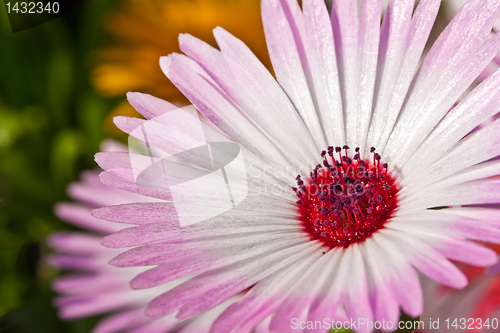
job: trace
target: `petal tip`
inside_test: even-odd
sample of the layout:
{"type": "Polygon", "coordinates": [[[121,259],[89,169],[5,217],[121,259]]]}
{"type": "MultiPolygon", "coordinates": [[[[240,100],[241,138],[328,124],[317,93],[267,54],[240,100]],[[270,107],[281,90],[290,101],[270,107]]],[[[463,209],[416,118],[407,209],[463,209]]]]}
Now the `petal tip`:
{"type": "Polygon", "coordinates": [[[103,246],[109,248],[119,248],[119,246],[116,246],[116,245],[111,236],[113,235],[109,235],[102,238],[102,239],[100,243],[103,246]]]}
{"type": "Polygon", "coordinates": [[[146,308],[144,312],[144,315],[149,318],[156,318],[161,317],[165,315],[162,310],[162,306],[161,308],[160,304],[156,304],[156,299],[155,299],[149,303],[146,308]]]}
{"type": "Polygon", "coordinates": [[[159,63],[161,68],[164,73],[164,74],[168,76],[169,71],[172,60],[170,56],[162,56],[161,58],[160,56],[159,63]]]}

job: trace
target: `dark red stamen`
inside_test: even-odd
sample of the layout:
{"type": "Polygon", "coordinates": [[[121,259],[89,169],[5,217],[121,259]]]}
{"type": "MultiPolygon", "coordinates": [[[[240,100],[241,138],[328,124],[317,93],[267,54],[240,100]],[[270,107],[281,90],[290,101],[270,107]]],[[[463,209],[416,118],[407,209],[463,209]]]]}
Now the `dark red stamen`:
{"type": "Polygon", "coordinates": [[[354,149],[356,153],[352,159],[348,155],[348,146],[335,147],[335,152],[339,153],[340,161],[334,158],[334,147],[328,147],[328,155],[326,151],[321,152],[323,159],[323,165],[319,164],[314,168],[307,180],[303,181],[300,175],[296,177],[297,183],[297,188],[292,188],[300,200],[297,203],[302,224],[312,239],[321,241],[331,248],[339,246],[347,247],[352,243],[362,242],[377,230],[383,228],[385,223],[393,216],[398,204],[397,195],[399,188],[394,177],[387,171],[388,163],[381,163],[381,157],[373,147],[369,150],[374,156],[370,159],[361,159],[358,148],[354,149]],[[326,155],[330,156],[330,162],[326,155]],[[341,154],[343,148],[345,153],[341,154]]]}

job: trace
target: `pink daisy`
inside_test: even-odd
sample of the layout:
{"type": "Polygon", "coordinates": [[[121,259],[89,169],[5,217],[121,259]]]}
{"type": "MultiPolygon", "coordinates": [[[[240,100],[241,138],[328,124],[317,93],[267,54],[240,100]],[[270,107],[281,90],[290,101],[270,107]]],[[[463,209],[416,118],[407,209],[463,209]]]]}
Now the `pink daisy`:
{"type": "MultiPolygon", "coordinates": [[[[263,0],[262,13],[268,46],[278,83],[243,43],[221,28],[213,30],[220,51],[189,35],[180,35],[180,47],[186,55],[174,54],[160,59],[161,69],[203,115],[199,120],[218,135],[238,144],[245,162],[245,180],[227,184],[240,190],[248,183],[244,200],[233,200],[234,208],[187,227],[184,218],[196,223],[204,213],[225,204],[215,183],[206,182],[199,195],[185,185],[184,192],[153,185],[155,178],[146,186],[137,184],[137,159],[146,164],[157,157],[123,153],[100,153],[95,158],[105,171],[100,178],[107,185],[159,199],[164,202],[126,204],[93,210],[93,216],[111,221],[137,225],[105,237],[102,244],[115,249],[136,246],[110,261],[114,266],[156,266],[131,279],[132,289],[150,289],[185,277],[190,279],[155,298],[146,308],[146,316],[159,317],[174,314],[181,320],[214,308],[244,290],[249,290],[241,300],[229,306],[215,321],[210,332],[248,332],[258,324],[273,332],[301,331],[326,332],[331,321],[354,320],[356,332],[371,332],[370,321],[391,322],[384,330],[395,331],[401,310],[414,317],[423,313],[423,298],[417,271],[454,289],[467,286],[466,277],[449,259],[486,267],[497,261],[495,252],[473,241],[500,242],[499,211],[486,205],[500,202],[499,172],[500,120],[470,132],[498,111],[500,71],[491,75],[457,103],[460,97],[495,56],[500,46],[500,36],[491,34],[493,23],[500,10],[500,1],[471,0],[458,13],[422,60],[422,53],[440,5],[440,0],[421,0],[414,11],[414,1],[391,1],[380,25],[382,0],[365,0],[358,10],[355,0],[334,0],[331,16],[322,0],[304,0],[302,10],[294,0],[263,0]],[[202,206],[199,199],[212,190],[202,206]]],[[[174,112],[175,106],[147,95],[131,93],[128,100],[147,120],[119,117],[114,121],[122,130],[171,155],[203,144],[194,127],[183,120],[159,121],[164,129],[144,134],[149,123],[174,112]]],[[[191,167],[191,173],[211,171],[200,164],[191,167]]],[[[182,175],[167,171],[167,185],[182,175]]],[[[178,165],[187,169],[190,161],[178,165]]]]}
{"type": "Polygon", "coordinates": [[[59,295],[54,302],[59,309],[60,317],[67,320],[112,312],[109,316],[101,320],[92,331],[96,333],[129,332],[159,333],[168,332],[199,333],[208,332],[211,325],[216,318],[234,299],[197,317],[181,322],[172,315],[157,319],[148,318],[144,316],[145,307],[154,296],[169,290],[182,282],[181,280],[148,290],[135,291],[130,289],[128,281],[145,269],[138,268],[118,268],[108,265],[109,261],[121,251],[100,246],[101,237],[121,229],[123,225],[100,220],[91,216],[91,210],[98,207],[135,202],[153,201],[153,199],[108,187],[99,181],[99,171],[83,172],[81,181],[69,186],[68,193],[76,202],[58,204],[55,208],[56,215],[62,219],[85,230],[83,231],[57,232],[47,240],[55,252],[48,257],[49,262],[59,268],[72,271],[56,279],[52,287],[59,295]]]}

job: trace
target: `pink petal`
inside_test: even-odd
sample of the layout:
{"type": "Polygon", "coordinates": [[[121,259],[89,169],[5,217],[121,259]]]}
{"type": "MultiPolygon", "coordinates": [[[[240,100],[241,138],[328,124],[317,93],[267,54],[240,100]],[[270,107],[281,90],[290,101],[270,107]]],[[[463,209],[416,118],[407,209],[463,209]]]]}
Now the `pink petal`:
{"type": "Polygon", "coordinates": [[[202,75],[198,74],[193,64],[187,60],[188,58],[173,54],[168,58],[170,59],[168,68],[163,67],[164,72],[203,114],[242,146],[257,156],[264,161],[270,158],[279,165],[290,165],[290,163],[281,151],[277,150],[275,144],[267,139],[255,125],[240,113],[238,109],[229,101],[225,95],[222,95],[217,86],[211,85],[202,75]]]}
{"type": "Polygon", "coordinates": [[[65,296],[58,298],[65,304],[60,309],[59,313],[61,317],[66,319],[82,317],[98,314],[129,305],[138,297],[132,293],[123,293],[123,290],[109,292],[103,293],[95,295],[91,295],[87,297],[83,296],[65,296]],[[64,300],[66,298],[70,302],[64,300]]]}
{"type": "Polygon", "coordinates": [[[102,253],[103,249],[100,243],[100,238],[87,233],[79,232],[59,232],[50,235],[47,242],[50,246],[56,249],[61,252],[84,255],[90,255],[98,253],[102,253]]]}
{"type": "Polygon", "coordinates": [[[385,275],[392,275],[391,271],[381,270],[383,269],[378,263],[379,260],[384,260],[385,255],[374,241],[370,237],[364,244],[360,244],[360,249],[365,260],[368,286],[368,290],[371,306],[373,310],[374,320],[382,322],[383,320],[395,323],[398,321],[400,313],[398,299],[399,297],[395,296],[396,290],[391,290],[387,283],[385,275]]]}
{"type": "Polygon", "coordinates": [[[396,157],[394,161],[399,165],[403,165],[461,95],[470,85],[488,63],[492,60],[499,48],[500,35],[488,39],[494,18],[498,15],[500,3],[496,1],[471,1],[461,10],[437,40],[425,58],[414,80],[404,108],[388,143],[388,149],[395,152],[396,157]]]}
{"type": "Polygon", "coordinates": [[[119,225],[105,221],[95,218],[90,214],[91,210],[90,208],[77,204],[70,203],[59,203],[54,207],[55,215],[64,220],[72,224],[86,229],[108,234],[123,228],[119,226],[119,225]]]}
{"type": "MultiPolygon", "coordinates": [[[[273,249],[280,248],[284,246],[301,246],[305,241],[302,239],[298,241],[293,241],[288,240],[280,242],[276,241],[258,246],[246,246],[246,251],[242,251],[241,248],[236,251],[224,251],[218,254],[195,255],[191,252],[186,251],[185,255],[167,261],[163,264],[142,273],[135,277],[131,282],[131,287],[135,289],[142,289],[147,288],[171,281],[175,279],[193,275],[224,267],[232,264],[244,262],[246,260],[250,263],[260,257],[267,254],[273,253],[273,249]]],[[[119,260],[118,264],[123,264],[119,260]]]]}
{"type": "Polygon", "coordinates": [[[301,36],[304,40],[310,71],[311,81],[311,94],[317,108],[322,126],[328,130],[324,133],[328,143],[333,145],[342,142],[346,141],[345,136],[344,117],[342,109],[342,101],[335,52],[335,47],[333,39],[333,33],[328,11],[323,1],[319,0],[305,0],[303,4],[305,31],[301,36]]]}
{"type": "Polygon", "coordinates": [[[419,168],[419,164],[423,159],[428,160],[439,160],[439,158],[462,138],[483,122],[492,116],[497,113],[496,105],[500,104],[500,90],[497,89],[500,84],[500,70],[499,70],[483,81],[456,106],[448,112],[445,116],[414,155],[417,158],[410,158],[409,162],[405,165],[405,169],[409,170],[419,168]],[[469,111],[473,108],[474,112],[469,111]]]}
{"type": "Polygon", "coordinates": [[[179,107],[168,102],[150,95],[136,92],[127,92],[127,98],[130,104],[140,113],[147,119],[152,119],[158,117],[167,112],[175,110],[179,108],[179,107]]]}
{"type": "Polygon", "coordinates": [[[354,120],[359,116],[359,102],[358,98],[359,92],[360,67],[359,42],[359,24],[357,7],[357,3],[353,1],[335,1],[332,6],[331,19],[336,52],[336,56],[340,82],[341,92],[344,98],[343,101],[344,116],[346,127],[346,132],[347,144],[350,146],[357,146],[361,145],[357,129],[353,128],[354,120]]]}
{"type": "Polygon", "coordinates": [[[160,203],[159,201],[154,203],[136,203],[105,207],[93,210],[92,215],[97,218],[109,221],[131,224],[143,225],[159,223],[168,223],[173,227],[180,227],[174,204],[170,202],[160,203]]]}
{"type": "MultiPolygon", "coordinates": [[[[290,115],[281,114],[275,115],[276,111],[270,104],[268,100],[263,101],[262,96],[258,96],[252,89],[251,85],[243,83],[236,73],[232,72],[225,56],[219,51],[190,35],[184,34],[179,37],[181,49],[201,66],[220,87],[230,100],[235,104],[237,111],[246,117],[258,128],[263,132],[267,133],[272,145],[268,147],[269,144],[262,146],[263,152],[273,148],[273,145],[282,152],[294,150],[302,143],[295,142],[297,138],[290,136],[290,132],[277,122],[290,115]],[[288,140],[276,139],[288,137],[288,140]]],[[[222,113],[219,114],[217,108],[209,112],[216,112],[210,117],[221,117],[230,121],[232,117],[227,109],[222,113]]],[[[290,161],[285,163],[297,163],[297,160],[293,157],[286,154],[282,157],[290,161]]],[[[275,154],[270,151],[272,159],[275,154]]],[[[248,81],[248,74],[244,79],[248,81]]],[[[233,116],[242,117],[239,114],[233,116]]]]}
{"type": "Polygon", "coordinates": [[[93,333],[114,333],[124,329],[129,329],[135,327],[140,324],[148,320],[144,317],[143,313],[143,309],[135,309],[133,310],[125,311],[109,316],[98,323],[93,329],[93,333]]]}
{"type": "MultiPolygon", "coordinates": [[[[232,332],[234,328],[236,332],[246,332],[252,328],[271,314],[279,307],[289,292],[295,286],[298,279],[307,268],[320,256],[319,251],[302,258],[293,265],[280,270],[264,279],[260,281],[245,295],[241,301],[230,306],[214,323],[210,332],[232,332]]],[[[270,326],[270,331],[278,331],[277,328],[283,326],[282,320],[290,325],[290,319],[288,316],[282,317],[273,316],[270,326]]]]}
{"type": "Polygon", "coordinates": [[[440,0],[426,0],[420,1],[412,17],[414,1],[393,1],[389,7],[383,23],[380,45],[378,52],[379,58],[377,66],[377,82],[375,87],[376,101],[369,128],[368,141],[379,150],[385,146],[398,117],[420,61],[422,53],[440,6],[440,0]]]}
{"type": "Polygon", "coordinates": [[[261,258],[250,260],[244,260],[236,265],[228,266],[207,272],[196,277],[174,289],[154,299],[148,306],[146,311],[146,315],[152,317],[158,317],[172,312],[182,307],[182,317],[193,315],[202,311],[205,311],[231,297],[291,263],[298,261],[302,257],[317,249],[309,244],[300,245],[289,247],[283,250],[269,253],[261,258]],[[203,295],[202,299],[199,295],[203,295]]]}
{"type": "Polygon", "coordinates": [[[400,251],[405,258],[420,271],[427,276],[443,284],[459,289],[464,288],[467,284],[467,279],[463,273],[436,250],[416,238],[394,230],[383,229],[379,231],[382,238],[400,251]]]}
{"type": "Polygon", "coordinates": [[[304,163],[316,157],[322,148],[317,147],[299,114],[283,90],[260,62],[251,52],[246,45],[221,28],[216,28],[214,32],[217,42],[221,49],[224,57],[229,65],[233,73],[238,79],[248,90],[259,105],[265,106],[266,114],[275,126],[279,127],[281,131],[285,132],[285,136],[296,148],[297,154],[304,154],[304,163]]]}
{"type": "Polygon", "coordinates": [[[404,204],[406,210],[409,211],[417,207],[425,209],[432,207],[458,205],[486,204],[495,203],[500,203],[500,191],[497,190],[500,185],[500,180],[496,179],[480,179],[482,180],[473,181],[455,185],[433,191],[422,192],[423,194],[419,197],[413,198],[411,204],[405,200],[400,201],[402,206],[404,204]]]}
{"type": "Polygon", "coordinates": [[[309,131],[312,135],[318,147],[326,147],[326,143],[324,133],[322,128],[311,96],[311,92],[309,88],[310,80],[310,67],[306,52],[306,46],[302,39],[305,34],[305,27],[302,13],[296,1],[266,0],[262,2],[262,15],[264,27],[269,53],[278,81],[294,105],[304,121],[309,131]]]}
{"type": "Polygon", "coordinates": [[[112,172],[105,172],[101,173],[100,178],[103,183],[114,188],[127,191],[156,199],[160,199],[170,201],[172,200],[171,192],[167,189],[160,190],[152,189],[145,188],[138,186],[135,180],[134,175],[131,169],[113,169],[112,172]]]}

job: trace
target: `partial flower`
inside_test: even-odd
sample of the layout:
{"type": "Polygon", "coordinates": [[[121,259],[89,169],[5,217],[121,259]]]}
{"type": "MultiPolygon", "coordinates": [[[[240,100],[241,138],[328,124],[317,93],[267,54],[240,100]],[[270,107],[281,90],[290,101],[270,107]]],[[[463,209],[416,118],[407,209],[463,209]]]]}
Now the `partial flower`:
{"type": "MultiPolygon", "coordinates": [[[[334,0],[331,16],[321,0],[304,0],[301,7],[293,0],[262,0],[262,12],[265,34],[278,83],[244,44],[220,27],[213,30],[220,51],[190,35],[180,35],[180,48],[186,55],[174,54],[160,59],[162,70],[204,116],[199,119],[238,144],[245,160],[246,182],[226,183],[239,189],[248,184],[247,197],[228,212],[182,228],[177,207],[191,207],[193,218],[211,208],[228,203],[214,192],[202,205],[186,185],[184,195],[170,191],[169,181],[177,185],[176,174],[166,169],[164,186],[138,186],[135,158],[158,167],[163,165],[158,156],[121,153],[99,153],[95,159],[105,171],[100,178],[107,185],[159,199],[164,202],[126,204],[93,210],[94,217],[134,225],[104,238],[103,245],[112,248],[138,247],[122,253],[110,262],[119,267],[156,265],[131,280],[132,289],[147,289],[186,277],[190,279],[156,298],[147,306],[146,316],[160,317],[174,313],[181,320],[211,309],[244,290],[248,290],[242,300],[229,306],[215,321],[210,332],[247,332],[260,323],[273,332],[301,331],[327,332],[328,324],[317,326],[314,322],[354,320],[356,332],[371,332],[370,321],[391,322],[383,330],[395,331],[401,309],[414,318],[423,312],[423,298],[417,271],[449,287],[464,288],[468,279],[450,260],[489,267],[498,260],[495,252],[473,241],[500,243],[500,211],[487,205],[500,202],[499,165],[500,120],[472,130],[498,111],[500,72],[495,72],[457,103],[459,99],[500,49],[500,36],[491,34],[493,23],[500,10],[500,2],[473,0],[460,10],[422,60],[421,55],[439,8],[439,0],[421,0],[414,11],[414,1],[392,1],[380,25],[382,0],[365,0],[359,9],[352,0],[334,0]]],[[[201,147],[212,146],[209,136],[195,136],[195,128],[178,119],[156,127],[149,123],[176,109],[172,104],[144,94],[129,93],[129,101],[147,120],[119,117],[114,120],[118,127],[151,147],[177,157],[182,150],[190,151],[196,143],[201,147]]],[[[216,171],[185,156],[188,160],[178,163],[202,174],[216,171]]],[[[216,185],[206,182],[204,193],[216,185]]]]}
{"type": "Polygon", "coordinates": [[[441,286],[432,281],[427,280],[423,281],[425,300],[424,314],[421,319],[425,322],[425,327],[417,332],[448,332],[452,331],[457,332],[497,332],[500,328],[500,261],[494,265],[489,267],[485,270],[481,268],[463,265],[462,269],[469,280],[469,285],[465,288],[461,290],[455,290],[441,286]]]}
{"type": "MultiPolygon", "coordinates": [[[[152,94],[176,103],[186,104],[187,100],[183,95],[162,73],[158,66],[158,57],[175,52],[179,52],[178,37],[179,33],[189,33],[209,42],[214,47],[216,44],[210,30],[219,25],[224,27],[241,38],[270,69],[271,65],[266,50],[258,0],[168,0],[126,0],[120,2],[105,19],[104,26],[108,34],[109,43],[95,55],[95,66],[92,72],[92,83],[100,94],[107,97],[122,97],[126,92],[137,90],[152,94]]],[[[112,112],[112,116],[137,116],[127,102],[121,104],[112,112]]],[[[110,118],[106,125],[108,132],[117,135],[116,131],[110,118]]]]}
{"type": "MultiPolygon", "coordinates": [[[[156,319],[152,319],[144,316],[145,307],[154,296],[169,290],[178,285],[182,280],[147,290],[138,291],[130,289],[129,281],[144,270],[140,268],[116,268],[107,263],[121,251],[103,247],[100,243],[102,237],[108,234],[122,229],[123,225],[100,220],[91,216],[91,210],[98,207],[135,202],[151,202],[153,199],[121,190],[114,189],[102,184],[99,179],[99,170],[83,172],[80,181],[69,185],[68,194],[75,202],[59,203],[55,208],[55,212],[58,217],[82,229],[82,231],[55,232],[48,240],[49,245],[56,251],[46,259],[53,265],[61,269],[71,271],[54,280],[53,289],[59,294],[53,302],[59,309],[60,318],[67,320],[101,314],[110,314],[97,324],[93,331],[97,333],[128,332],[138,333],[171,332],[198,333],[207,332],[215,319],[229,303],[224,304],[206,313],[182,322],[172,315],[156,319]]],[[[124,149],[115,143],[111,142],[107,145],[112,149],[124,149]]]]}

